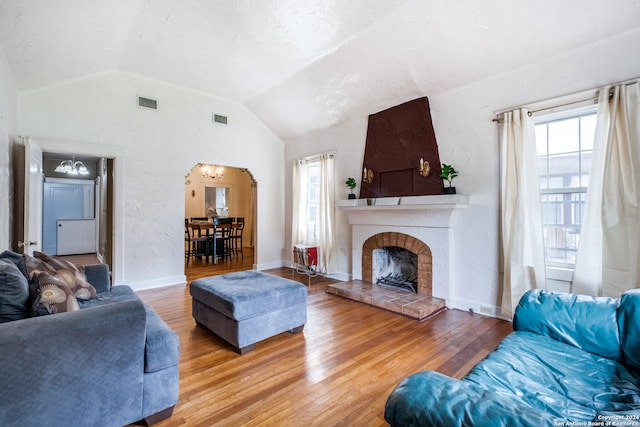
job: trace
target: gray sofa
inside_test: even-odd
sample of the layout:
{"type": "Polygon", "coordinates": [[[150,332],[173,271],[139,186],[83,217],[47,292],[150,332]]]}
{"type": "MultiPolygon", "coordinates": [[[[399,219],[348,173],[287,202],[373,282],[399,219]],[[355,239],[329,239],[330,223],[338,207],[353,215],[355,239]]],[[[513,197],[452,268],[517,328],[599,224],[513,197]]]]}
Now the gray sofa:
{"type": "MultiPolygon", "coordinates": [[[[86,277],[97,291],[97,298],[79,301],[80,310],[0,323],[0,425],[13,426],[122,426],[142,420],[150,424],[170,416],[178,398],[178,362],[180,350],[178,337],[150,307],[146,306],[129,286],[110,286],[110,273],[106,265],[85,266],[86,277]]],[[[9,277],[0,269],[0,288],[9,277]]]]}

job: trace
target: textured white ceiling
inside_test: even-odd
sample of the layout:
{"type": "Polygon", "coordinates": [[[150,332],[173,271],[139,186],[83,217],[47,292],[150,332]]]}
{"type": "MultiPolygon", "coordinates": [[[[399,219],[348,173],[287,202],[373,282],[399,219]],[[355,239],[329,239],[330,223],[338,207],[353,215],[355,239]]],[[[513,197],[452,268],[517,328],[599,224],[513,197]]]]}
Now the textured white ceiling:
{"type": "Polygon", "coordinates": [[[532,1],[482,0],[179,0],[6,0],[0,3],[0,41],[20,90],[28,90],[109,70],[119,69],[244,103],[282,138],[286,139],[369,114],[417,97],[438,94],[478,80],[640,28],[640,4],[635,0],[540,0],[532,1]]]}

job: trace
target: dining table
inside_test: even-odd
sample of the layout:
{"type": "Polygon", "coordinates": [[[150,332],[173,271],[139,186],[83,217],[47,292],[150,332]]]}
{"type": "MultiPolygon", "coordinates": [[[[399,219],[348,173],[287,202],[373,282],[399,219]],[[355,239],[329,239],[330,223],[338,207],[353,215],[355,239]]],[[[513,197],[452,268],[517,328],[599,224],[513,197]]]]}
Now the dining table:
{"type": "Polygon", "coordinates": [[[230,229],[237,224],[222,224],[214,225],[213,221],[199,220],[195,220],[188,223],[194,235],[201,237],[205,237],[211,240],[211,245],[207,244],[205,248],[206,259],[208,260],[209,256],[212,256],[214,264],[217,264],[218,257],[217,255],[221,254],[223,259],[226,257],[227,251],[226,245],[229,240],[230,229]],[[222,247],[218,246],[218,242],[222,242],[222,247]]]}

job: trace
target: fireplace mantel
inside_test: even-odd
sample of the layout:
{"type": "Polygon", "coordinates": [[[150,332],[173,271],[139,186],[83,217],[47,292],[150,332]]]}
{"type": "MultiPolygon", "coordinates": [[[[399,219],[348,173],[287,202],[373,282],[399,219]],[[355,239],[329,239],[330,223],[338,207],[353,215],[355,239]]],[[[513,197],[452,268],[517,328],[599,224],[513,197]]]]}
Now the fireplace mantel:
{"type": "Polygon", "coordinates": [[[456,213],[469,206],[469,196],[461,194],[447,195],[395,197],[368,199],[355,199],[338,201],[335,206],[347,215],[352,228],[352,279],[362,280],[363,243],[375,234],[392,232],[405,234],[426,243],[432,254],[432,293],[434,297],[449,300],[451,290],[450,279],[456,258],[452,252],[452,241],[455,228],[456,213]]]}
{"type": "Polygon", "coordinates": [[[336,206],[347,214],[349,223],[353,225],[393,225],[413,227],[448,228],[452,226],[451,220],[454,212],[458,209],[467,207],[469,203],[469,196],[461,194],[446,195],[416,196],[342,200],[336,202],[336,206]]]}

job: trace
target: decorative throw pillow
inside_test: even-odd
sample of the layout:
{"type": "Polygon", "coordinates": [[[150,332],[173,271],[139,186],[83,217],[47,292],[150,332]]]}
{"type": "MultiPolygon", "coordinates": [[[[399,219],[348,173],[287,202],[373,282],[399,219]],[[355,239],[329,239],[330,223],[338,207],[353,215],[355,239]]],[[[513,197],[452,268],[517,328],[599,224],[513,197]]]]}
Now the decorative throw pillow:
{"type": "Polygon", "coordinates": [[[64,259],[48,255],[34,250],[34,256],[50,266],[59,274],[63,276],[67,283],[67,284],[76,297],[76,298],[84,300],[97,297],[97,293],[95,289],[87,280],[85,273],[72,263],[64,259]]]}
{"type": "Polygon", "coordinates": [[[29,278],[26,264],[26,260],[25,255],[14,252],[10,250],[6,250],[0,254],[0,259],[4,259],[10,261],[15,264],[18,268],[25,276],[25,277],[29,278]]]}
{"type": "Polygon", "coordinates": [[[27,278],[13,262],[5,259],[0,259],[0,323],[23,319],[29,317],[28,304],[29,294],[29,290],[27,278]]]}
{"type": "Polygon", "coordinates": [[[31,314],[37,316],[67,312],[75,311],[80,309],[79,305],[74,295],[67,285],[65,280],[61,275],[43,271],[37,274],[37,279],[38,293],[32,305],[31,314]]]}
{"type": "Polygon", "coordinates": [[[43,261],[27,254],[24,255],[25,258],[28,276],[29,278],[33,278],[38,272],[44,271],[52,273],[56,273],[55,269],[43,261]]]}

